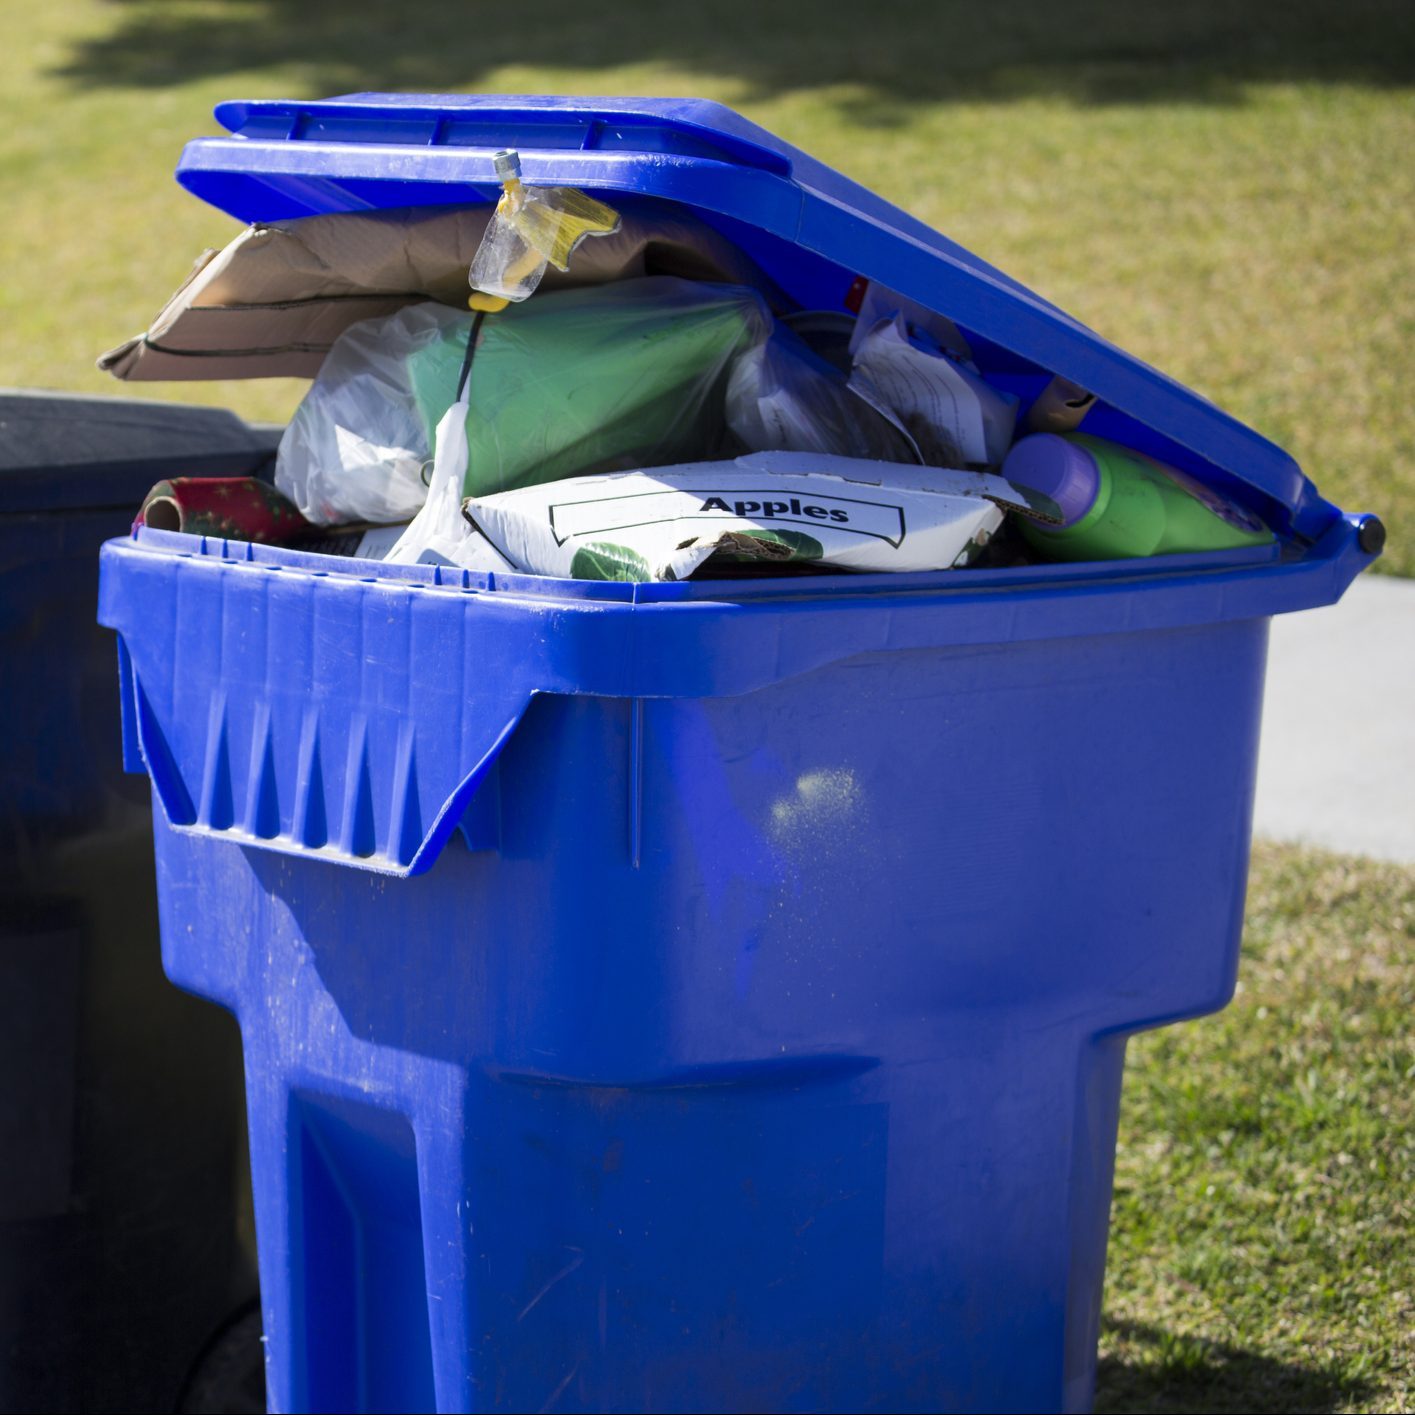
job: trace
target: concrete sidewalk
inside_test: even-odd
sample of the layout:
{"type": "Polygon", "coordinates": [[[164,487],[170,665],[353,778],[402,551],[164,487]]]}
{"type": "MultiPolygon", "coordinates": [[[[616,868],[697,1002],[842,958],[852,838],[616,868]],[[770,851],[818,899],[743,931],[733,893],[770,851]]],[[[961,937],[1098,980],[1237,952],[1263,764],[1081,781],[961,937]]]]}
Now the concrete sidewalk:
{"type": "Polygon", "coordinates": [[[1415,581],[1366,573],[1354,583],[1338,606],[1275,618],[1272,623],[1255,817],[1255,834],[1271,839],[1303,842],[1384,859],[1415,863],[1415,581]]]}

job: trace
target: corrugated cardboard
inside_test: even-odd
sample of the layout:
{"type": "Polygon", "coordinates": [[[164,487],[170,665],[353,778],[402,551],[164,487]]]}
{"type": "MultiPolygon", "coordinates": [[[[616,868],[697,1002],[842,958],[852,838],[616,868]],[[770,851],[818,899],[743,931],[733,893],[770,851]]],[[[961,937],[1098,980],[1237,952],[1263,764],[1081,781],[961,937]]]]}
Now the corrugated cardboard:
{"type": "MultiPolygon", "coordinates": [[[[207,251],[145,332],[102,355],[97,365],[123,380],[196,380],[287,376],[314,377],[335,338],[356,321],[393,313],[407,303],[432,299],[464,309],[469,291],[467,272],[492,210],[489,206],[326,215],[246,229],[220,252],[207,251]]],[[[693,219],[639,208],[623,211],[619,232],[581,244],[567,273],[548,270],[542,289],[601,283],[650,273],[763,287],[763,277],[731,244],[693,219]]]]}

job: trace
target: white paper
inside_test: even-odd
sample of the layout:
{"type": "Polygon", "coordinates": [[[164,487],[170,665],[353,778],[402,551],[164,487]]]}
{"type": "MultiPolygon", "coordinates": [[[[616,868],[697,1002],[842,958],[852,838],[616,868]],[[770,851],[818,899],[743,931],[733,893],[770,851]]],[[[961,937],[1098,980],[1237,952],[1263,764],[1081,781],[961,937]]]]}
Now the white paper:
{"type": "Polygon", "coordinates": [[[869,281],[866,287],[849,345],[852,357],[868,333],[884,320],[900,316],[912,327],[925,333],[938,345],[960,359],[972,360],[971,348],[952,320],[874,281],[869,281]]]}
{"type": "Polygon", "coordinates": [[[1011,441],[1017,398],[994,391],[983,379],[940,351],[935,351],[912,339],[902,314],[869,330],[859,345],[848,387],[903,428],[913,440],[924,465],[992,467],[1000,463],[1011,441]]]}
{"type": "Polygon", "coordinates": [[[360,540],[357,548],[353,553],[356,558],[376,560],[384,560],[401,537],[407,527],[400,525],[377,526],[365,532],[360,540]]]}

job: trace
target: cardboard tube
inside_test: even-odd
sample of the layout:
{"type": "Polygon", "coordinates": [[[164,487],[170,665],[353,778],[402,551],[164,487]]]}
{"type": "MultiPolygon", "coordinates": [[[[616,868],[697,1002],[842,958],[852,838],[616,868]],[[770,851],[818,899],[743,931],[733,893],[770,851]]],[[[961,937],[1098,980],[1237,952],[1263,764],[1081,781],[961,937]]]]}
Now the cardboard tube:
{"type": "Polygon", "coordinates": [[[1067,379],[1055,375],[1050,383],[1044,388],[1029,411],[1026,420],[1027,426],[1034,431],[1053,432],[1072,431],[1078,427],[1096,401],[1096,396],[1067,379]]]}

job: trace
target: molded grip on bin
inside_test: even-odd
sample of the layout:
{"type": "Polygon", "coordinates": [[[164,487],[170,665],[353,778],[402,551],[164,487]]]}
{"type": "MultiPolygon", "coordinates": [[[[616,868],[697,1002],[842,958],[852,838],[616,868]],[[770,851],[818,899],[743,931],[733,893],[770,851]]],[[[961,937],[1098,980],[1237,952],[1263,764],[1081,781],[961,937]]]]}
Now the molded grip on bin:
{"type": "MultiPolygon", "coordinates": [[[[535,691],[563,686],[534,652],[498,630],[499,603],[470,615],[415,586],[334,575],[285,574],[275,567],[183,556],[128,555],[116,572],[107,547],[100,618],[119,632],[127,761],[140,757],[169,823],[176,829],[406,876],[428,868],[484,783],[535,691]]],[[[555,638],[552,609],[541,637],[555,638]]]]}
{"type": "Polygon", "coordinates": [[[926,575],[769,584],[594,585],[461,573],[449,584],[438,567],[372,565],[144,529],[102,550],[99,619],[120,635],[125,763],[148,770],[168,822],[176,829],[399,875],[426,871],[459,823],[475,846],[495,843],[494,800],[466,818],[474,798],[481,808],[498,758],[535,693],[623,697],[703,698],[745,694],[865,653],[998,647],[1027,641],[1115,633],[1152,633],[1333,603],[1372,557],[1360,546],[1360,519],[1339,519],[1317,545],[1290,560],[1178,556],[1143,562],[926,575]]]}

